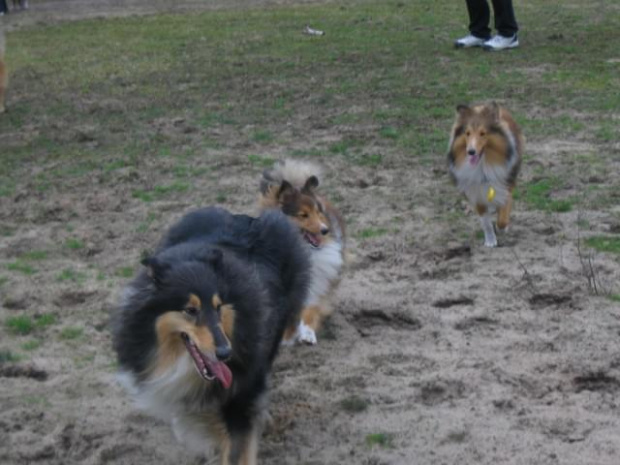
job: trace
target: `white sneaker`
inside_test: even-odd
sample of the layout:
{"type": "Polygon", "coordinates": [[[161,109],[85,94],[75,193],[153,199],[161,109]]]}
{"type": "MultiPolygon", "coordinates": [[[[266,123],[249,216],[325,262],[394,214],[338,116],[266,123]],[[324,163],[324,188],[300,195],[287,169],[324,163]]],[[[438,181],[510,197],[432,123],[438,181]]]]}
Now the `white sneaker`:
{"type": "Polygon", "coordinates": [[[485,39],[477,37],[471,34],[466,36],[455,41],[454,44],[456,48],[461,48],[478,47],[482,46],[486,41],[485,39]]]}
{"type": "Polygon", "coordinates": [[[484,50],[491,51],[498,51],[506,49],[515,48],[519,46],[518,38],[516,34],[511,37],[502,36],[498,34],[493,37],[488,41],[484,42],[483,46],[484,50]]]}

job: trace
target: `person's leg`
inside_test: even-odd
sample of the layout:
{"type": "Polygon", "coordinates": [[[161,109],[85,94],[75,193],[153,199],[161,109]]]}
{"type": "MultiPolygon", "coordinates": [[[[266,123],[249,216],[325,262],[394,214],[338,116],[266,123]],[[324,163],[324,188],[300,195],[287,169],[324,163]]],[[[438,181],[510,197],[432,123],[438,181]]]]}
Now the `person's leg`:
{"type": "Polygon", "coordinates": [[[492,0],[494,12],[495,27],[499,34],[504,37],[513,37],[518,31],[518,25],[516,20],[512,3],[512,0],[492,0]]]}
{"type": "Polygon", "coordinates": [[[469,28],[471,35],[484,39],[488,39],[491,34],[491,29],[489,28],[490,14],[489,6],[486,0],[466,0],[470,21],[469,28]]]}
{"type": "Polygon", "coordinates": [[[4,14],[8,12],[8,8],[6,2],[6,0],[0,0],[0,14],[4,14]]]}

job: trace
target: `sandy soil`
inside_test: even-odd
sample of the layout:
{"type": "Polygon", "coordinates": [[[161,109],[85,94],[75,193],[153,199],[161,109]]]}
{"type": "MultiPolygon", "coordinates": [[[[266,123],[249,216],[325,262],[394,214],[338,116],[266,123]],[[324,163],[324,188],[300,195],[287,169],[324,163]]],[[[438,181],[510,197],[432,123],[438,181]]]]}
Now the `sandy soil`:
{"type": "MultiPolygon", "coordinates": [[[[511,231],[499,238],[502,246],[492,251],[481,246],[476,217],[466,213],[450,185],[440,159],[434,168],[409,170],[407,159],[399,159],[379,170],[349,166],[336,157],[326,167],[326,191],[355,226],[394,224],[388,234],[368,239],[350,238],[353,260],[336,297],[336,312],[320,336],[320,346],[283,349],[274,369],[271,413],[274,421],[261,441],[261,464],[441,465],[508,464],[616,465],[620,460],[620,308],[608,299],[590,295],[576,246],[578,213],[551,214],[526,210],[517,204],[511,231]],[[368,444],[367,435],[385,433],[385,446],[368,444]],[[453,212],[457,220],[449,223],[441,219],[446,212],[453,212]]],[[[154,203],[160,214],[152,220],[147,234],[138,234],[135,226],[148,217],[147,205],[131,198],[132,185],[158,182],[166,161],[147,162],[141,171],[127,169],[113,192],[94,179],[88,184],[67,185],[62,192],[35,193],[20,190],[13,198],[0,200],[0,221],[16,234],[0,237],[0,258],[6,263],[28,250],[39,250],[77,236],[86,247],[52,256],[35,275],[14,280],[2,289],[0,320],[20,311],[54,313],[61,323],[52,329],[30,362],[0,364],[0,464],[200,464],[203,460],[187,454],[174,440],[170,428],[136,411],[117,383],[106,323],[125,279],[113,275],[120,265],[135,264],[141,250],[153,246],[164,229],[189,209],[213,200],[224,185],[230,192],[224,205],[236,212],[252,213],[260,170],[246,161],[253,147],[238,146],[224,152],[208,148],[205,159],[221,160],[217,179],[205,177],[189,195],[154,203]],[[71,267],[88,278],[100,270],[113,279],[57,280],[58,271],[71,267]],[[59,338],[60,331],[76,321],[83,325],[84,337],[72,341],[59,338]]],[[[33,3],[32,12],[16,14],[11,27],[37,22],[100,15],[153,12],[165,2],[134,0],[126,2],[65,1],[33,3]]],[[[530,141],[529,150],[536,161],[524,166],[523,178],[531,178],[534,166],[554,167],[563,155],[575,150],[569,141],[530,141]]],[[[592,258],[600,280],[609,287],[619,281],[620,264],[602,253],[592,258]]],[[[620,230],[610,211],[580,212],[595,233],[620,230]]],[[[310,145],[352,128],[312,126],[296,143],[310,145]]],[[[247,5],[255,1],[203,2],[195,1],[167,2],[166,9],[247,5]]],[[[10,337],[1,329],[1,348],[18,351],[27,338],[10,337]]],[[[178,123],[159,121],[166,130],[175,131],[178,123]]],[[[580,146],[580,150],[594,152],[597,148],[580,146]]]]}

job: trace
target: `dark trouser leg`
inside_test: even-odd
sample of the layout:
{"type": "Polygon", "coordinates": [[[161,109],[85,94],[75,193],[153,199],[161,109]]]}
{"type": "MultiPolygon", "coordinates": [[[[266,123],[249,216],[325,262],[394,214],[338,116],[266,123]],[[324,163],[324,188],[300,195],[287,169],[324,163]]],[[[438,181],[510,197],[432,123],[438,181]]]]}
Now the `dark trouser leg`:
{"type": "Polygon", "coordinates": [[[495,27],[500,35],[506,37],[510,37],[517,33],[518,27],[513,9],[512,0],[492,0],[494,11],[495,27]]]}
{"type": "Polygon", "coordinates": [[[479,38],[487,39],[490,38],[491,32],[490,27],[489,29],[490,14],[489,6],[486,0],[466,0],[470,20],[469,29],[471,34],[479,38]]]}
{"type": "Polygon", "coordinates": [[[6,2],[6,0],[0,0],[0,13],[6,13],[8,12],[8,8],[6,2]]]}

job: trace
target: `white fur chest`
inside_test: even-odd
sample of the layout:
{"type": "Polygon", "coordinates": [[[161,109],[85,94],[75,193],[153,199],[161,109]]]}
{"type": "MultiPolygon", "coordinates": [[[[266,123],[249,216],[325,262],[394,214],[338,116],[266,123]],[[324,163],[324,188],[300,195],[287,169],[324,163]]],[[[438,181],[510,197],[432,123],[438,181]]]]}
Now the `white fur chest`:
{"type": "Polygon", "coordinates": [[[450,168],[452,173],[456,178],[458,190],[466,196],[471,205],[484,205],[488,207],[499,207],[505,204],[508,198],[509,193],[506,180],[508,176],[510,167],[503,165],[487,165],[483,158],[479,163],[473,165],[466,161],[458,168],[454,165],[450,168]],[[495,198],[490,202],[487,197],[489,187],[495,188],[495,198]]]}
{"type": "Polygon", "coordinates": [[[338,279],[343,265],[342,244],[338,241],[332,241],[323,247],[316,249],[312,249],[311,254],[312,278],[308,296],[306,302],[306,306],[317,304],[322,297],[327,294],[333,282],[338,279]]]}

